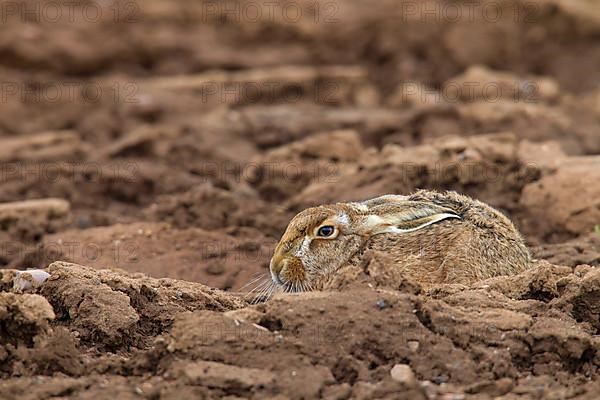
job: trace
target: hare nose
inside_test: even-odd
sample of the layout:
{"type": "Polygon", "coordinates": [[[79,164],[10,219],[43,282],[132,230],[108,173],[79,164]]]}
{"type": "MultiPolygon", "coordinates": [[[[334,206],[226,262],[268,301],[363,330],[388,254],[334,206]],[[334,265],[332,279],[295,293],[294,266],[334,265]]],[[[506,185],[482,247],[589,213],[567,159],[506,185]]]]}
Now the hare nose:
{"type": "Polygon", "coordinates": [[[284,266],[285,260],[285,258],[280,255],[277,254],[272,257],[270,264],[270,270],[272,278],[275,283],[280,284],[282,283],[280,277],[279,279],[279,274],[282,270],[284,266]]]}

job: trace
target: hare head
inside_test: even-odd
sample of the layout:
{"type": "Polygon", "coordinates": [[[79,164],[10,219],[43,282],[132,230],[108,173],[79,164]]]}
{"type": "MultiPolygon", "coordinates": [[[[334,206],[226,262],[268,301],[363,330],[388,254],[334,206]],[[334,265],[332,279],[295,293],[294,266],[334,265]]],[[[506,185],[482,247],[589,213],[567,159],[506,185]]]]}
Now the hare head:
{"type": "Polygon", "coordinates": [[[461,219],[460,215],[449,208],[426,201],[416,201],[400,195],[387,195],[362,202],[327,205],[307,209],[294,216],[275,249],[270,265],[270,271],[273,282],[284,290],[293,292],[317,289],[318,282],[347,263],[352,257],[361,252],[365,245],[372,237],[383,234],[403,234],[420,230],[426,227],[448,219],[461,219]]]}

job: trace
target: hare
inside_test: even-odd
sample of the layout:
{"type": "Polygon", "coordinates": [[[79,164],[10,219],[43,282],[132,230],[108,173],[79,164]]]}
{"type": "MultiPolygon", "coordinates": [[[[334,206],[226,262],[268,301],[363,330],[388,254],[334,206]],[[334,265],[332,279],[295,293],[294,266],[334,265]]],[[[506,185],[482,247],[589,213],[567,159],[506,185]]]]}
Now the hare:
{"type": "Polygon", "coordinates": [[[427,288],[439,283],[457,283],[466,284],[493,276],[517,274],[527,268],[530,262],[530,255],[519,232],[506,216],[486,204],[455,192],[439,192],[421,190],[409,196],[395,195],[386,195],[362,202],[340,203],[309,208],[296,215],[291,221],[275,249],[270,265],[271,278],[275,286],[288,292],[293,292],[320,289],[325,281],[341,267],[347,265],[358,265],[364,252],[369,249],[385,252],[403,274],[427,288]]]}

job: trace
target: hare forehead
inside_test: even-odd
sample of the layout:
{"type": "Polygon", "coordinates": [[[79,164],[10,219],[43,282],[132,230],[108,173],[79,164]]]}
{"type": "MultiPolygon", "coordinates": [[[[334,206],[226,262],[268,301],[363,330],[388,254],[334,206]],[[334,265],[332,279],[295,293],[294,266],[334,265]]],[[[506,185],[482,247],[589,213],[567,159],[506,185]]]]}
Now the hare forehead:
{"type": "Polygon", "coordinates": [[[295,216],[289,226],[294,226],[294,231],[299,232],[310,233],[315,228],[327,221],[336,222],[342,224],[349,224],[351,220],[346,209],[337,207],[333,208],[325,206],[318,207],[312,208],[303,211],[295,216]]]}
{"type": "Polygon", "coordinates": [[[343,212],[337,216],[338,223],[346,225],[350,224],[350,218],[347,213],[343,212]]]}
{"type": "Polygon", "coordinates": [[[350,203],[349,205],[357,211],[363,213],[365,213],[369,211],[369,208],[367,204],[364,204],[364,202],[359,202],[361,203],[354,202],[356,203],[350,203]]]}

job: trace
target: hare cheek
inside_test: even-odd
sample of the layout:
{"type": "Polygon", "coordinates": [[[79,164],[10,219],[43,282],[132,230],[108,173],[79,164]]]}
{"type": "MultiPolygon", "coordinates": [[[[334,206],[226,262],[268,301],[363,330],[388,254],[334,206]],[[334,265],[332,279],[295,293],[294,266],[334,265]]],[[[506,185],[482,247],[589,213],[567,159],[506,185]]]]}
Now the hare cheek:
{"type": "Polygon", "coordinates": [[[296,254],[297,257],[302,261],[304,268],[310,271],[314,271],[318,268],[322,261],[320,256],[324,249],[320,247],[327,241],[319,240],[312,240],[308,237],[305,237],[301,245],[296,254]]]}
{"type": "Polygon", "coordinates": [[[295,257],[290,257],[285,260],[284,265],[279,274],[280,278],[283,278],[284,283],[293,283],[302,282],[305,278],[305,271],[304,266],[301,260],[295,257]]]}
{"type": "Polygon", "coordinates": [[[305,236],[301,245],[296,254],[297,257],[301,259],[303,258],[309,253],[310,249],[310,245],[311,241],[309,237],[305,236]]]}

